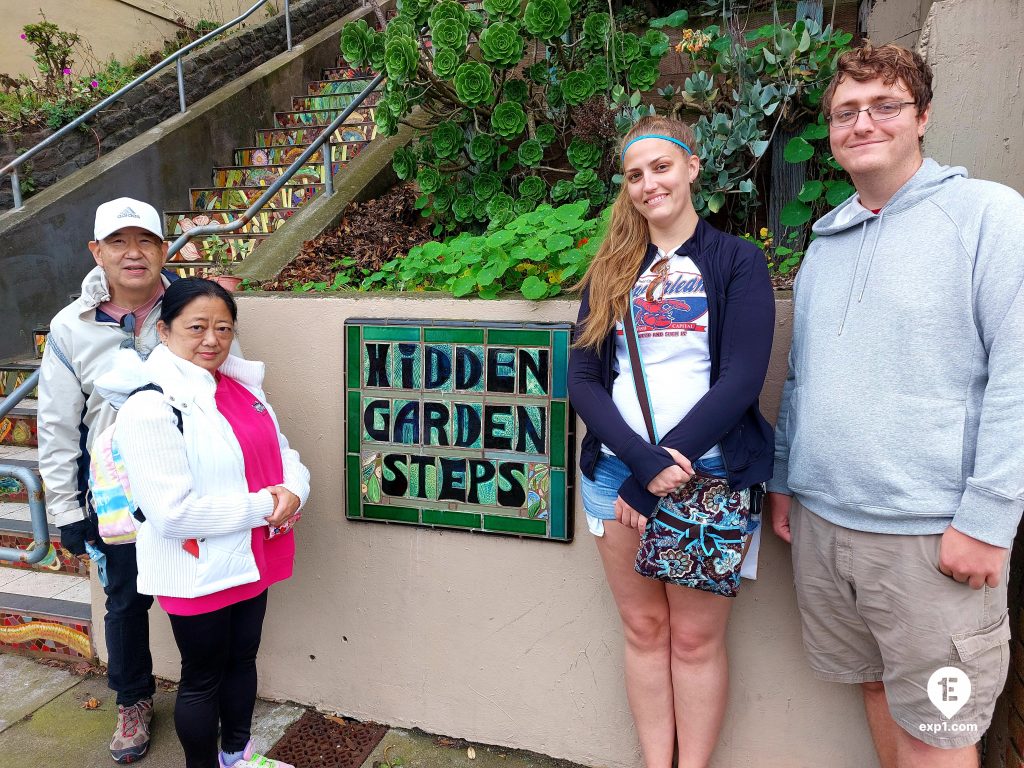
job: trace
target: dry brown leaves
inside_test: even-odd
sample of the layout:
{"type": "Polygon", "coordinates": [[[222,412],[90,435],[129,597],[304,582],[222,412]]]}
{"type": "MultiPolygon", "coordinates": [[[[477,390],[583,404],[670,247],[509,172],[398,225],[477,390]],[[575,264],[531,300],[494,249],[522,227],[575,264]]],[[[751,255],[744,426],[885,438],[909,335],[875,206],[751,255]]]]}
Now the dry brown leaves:
{"type": "Polygon", "coordinates": [[[273,280],[265,282],[260,286],[263,290],[282,291],[291,290],[293,285],[311,282],[332,282],[339,269],[335,262],[345,258],[355,259],[355,265],[343,268],[358,275],[359,268],[375,271],[385,262],[407,253],[409,249],[432,239],[428,221],[413,207],[417,193],[408,183],[390,190],[379,198],[362,203],[352,203],[345,210],[338,226],[305,243],[298,256],[273,280]]]}

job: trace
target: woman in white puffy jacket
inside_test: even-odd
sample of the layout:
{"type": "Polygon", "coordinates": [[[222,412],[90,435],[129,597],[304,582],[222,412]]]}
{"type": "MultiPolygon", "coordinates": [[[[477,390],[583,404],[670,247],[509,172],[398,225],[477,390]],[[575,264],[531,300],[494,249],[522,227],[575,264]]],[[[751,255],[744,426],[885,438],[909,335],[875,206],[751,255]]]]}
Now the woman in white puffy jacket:
{"type": "Polygon", "coordinates": [[[256,660],[270,584],[291,577],[295,548],[291,527],[309,493],[309,474],[283,435],[261,389],[264,365],[229,355],[238,311],[231,295],[213,281],[191,278],[174,281],[165,291],[158,328],[162,344],[127,377],[122,369],[96,385],[108,391],[121,389],[122,397],[146,383],[160,387],[136,392],[122,403],[114,433],[136,501],[145,518],[137,534],[138,590],[154,596],[168,615],[183,662],[175,712],[175,726],[186,755],[187,768],[291,767],[255,754],[250,736],[257,681],[256,660]]]}

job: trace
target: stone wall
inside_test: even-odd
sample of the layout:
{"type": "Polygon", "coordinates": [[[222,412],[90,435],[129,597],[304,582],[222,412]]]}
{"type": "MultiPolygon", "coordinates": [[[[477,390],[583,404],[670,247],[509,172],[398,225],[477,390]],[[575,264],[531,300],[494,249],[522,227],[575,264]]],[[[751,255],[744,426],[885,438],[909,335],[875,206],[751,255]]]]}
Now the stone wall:
{"type": "MultiPolygon", "coordinates": [[[[23,179],[30,178],[36,191],[46,188],[179,112],[176,68],[169,64],[165,69],[127,94],[80,129],[73,132],[29,161],[19,172],[23,179]]],[[[286,50],[285,20],[282,14],[195,51],[183,60],[186,104],[190,105],[286,50]]],[[[358,0],[307,0],[292,4],[291,21],[293,44],[298,43],[359,6],[358,0]]],[[[0,167],[42,140],[49,132],[0,137],[0,167]]],[[[0,180],[0,214],[13,206],[9,176],[0,180]]]]}

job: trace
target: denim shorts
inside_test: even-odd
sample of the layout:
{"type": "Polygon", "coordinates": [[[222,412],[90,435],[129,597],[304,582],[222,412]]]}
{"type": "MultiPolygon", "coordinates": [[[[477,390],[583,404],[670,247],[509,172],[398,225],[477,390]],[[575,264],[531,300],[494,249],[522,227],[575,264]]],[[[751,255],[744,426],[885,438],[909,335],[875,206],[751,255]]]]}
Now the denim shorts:
{"type": "MultiPolygon", "coordinates": [[[[594,479],[590,479],[580,472],[581,495],[589,529],[597,536],[603,536],[603,520],[616,520],[614,505],[618,497],[618,490],[631,474],[630,469],[617,457],[601,452],[594,469],[594,479]]],[[[719,455],[706,459],[699,459],[693,466],[705,474],[721,477],[726,477],[724,463],[719,455]]]]}

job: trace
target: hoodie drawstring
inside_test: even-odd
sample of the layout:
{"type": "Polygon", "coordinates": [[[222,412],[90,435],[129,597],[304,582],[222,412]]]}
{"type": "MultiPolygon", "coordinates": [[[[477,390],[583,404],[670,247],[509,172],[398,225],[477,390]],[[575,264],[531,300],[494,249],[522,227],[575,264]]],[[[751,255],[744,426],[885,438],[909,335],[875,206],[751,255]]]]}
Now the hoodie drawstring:
{"type": "Polygon", "coordinates": [[[841,336],[848,313],[855,285],[856,278],[859,270],[859,265],[864,243],[866,236],[867,220],[862,223],[862,232],[860,241],[857,252],[857,258],[851,280],[846,304],[837,335],[841,336]]]}
{"type": "Polygon", "coordinates": [[[858,300],[858,304],[862,301],[866,288],[866,284],[868,280],[879,240],[882,223],[882,219],[884,216],[884,210],[878,214],[876,232],[872,247],[870,252],[865,274],[858,300]]]}

